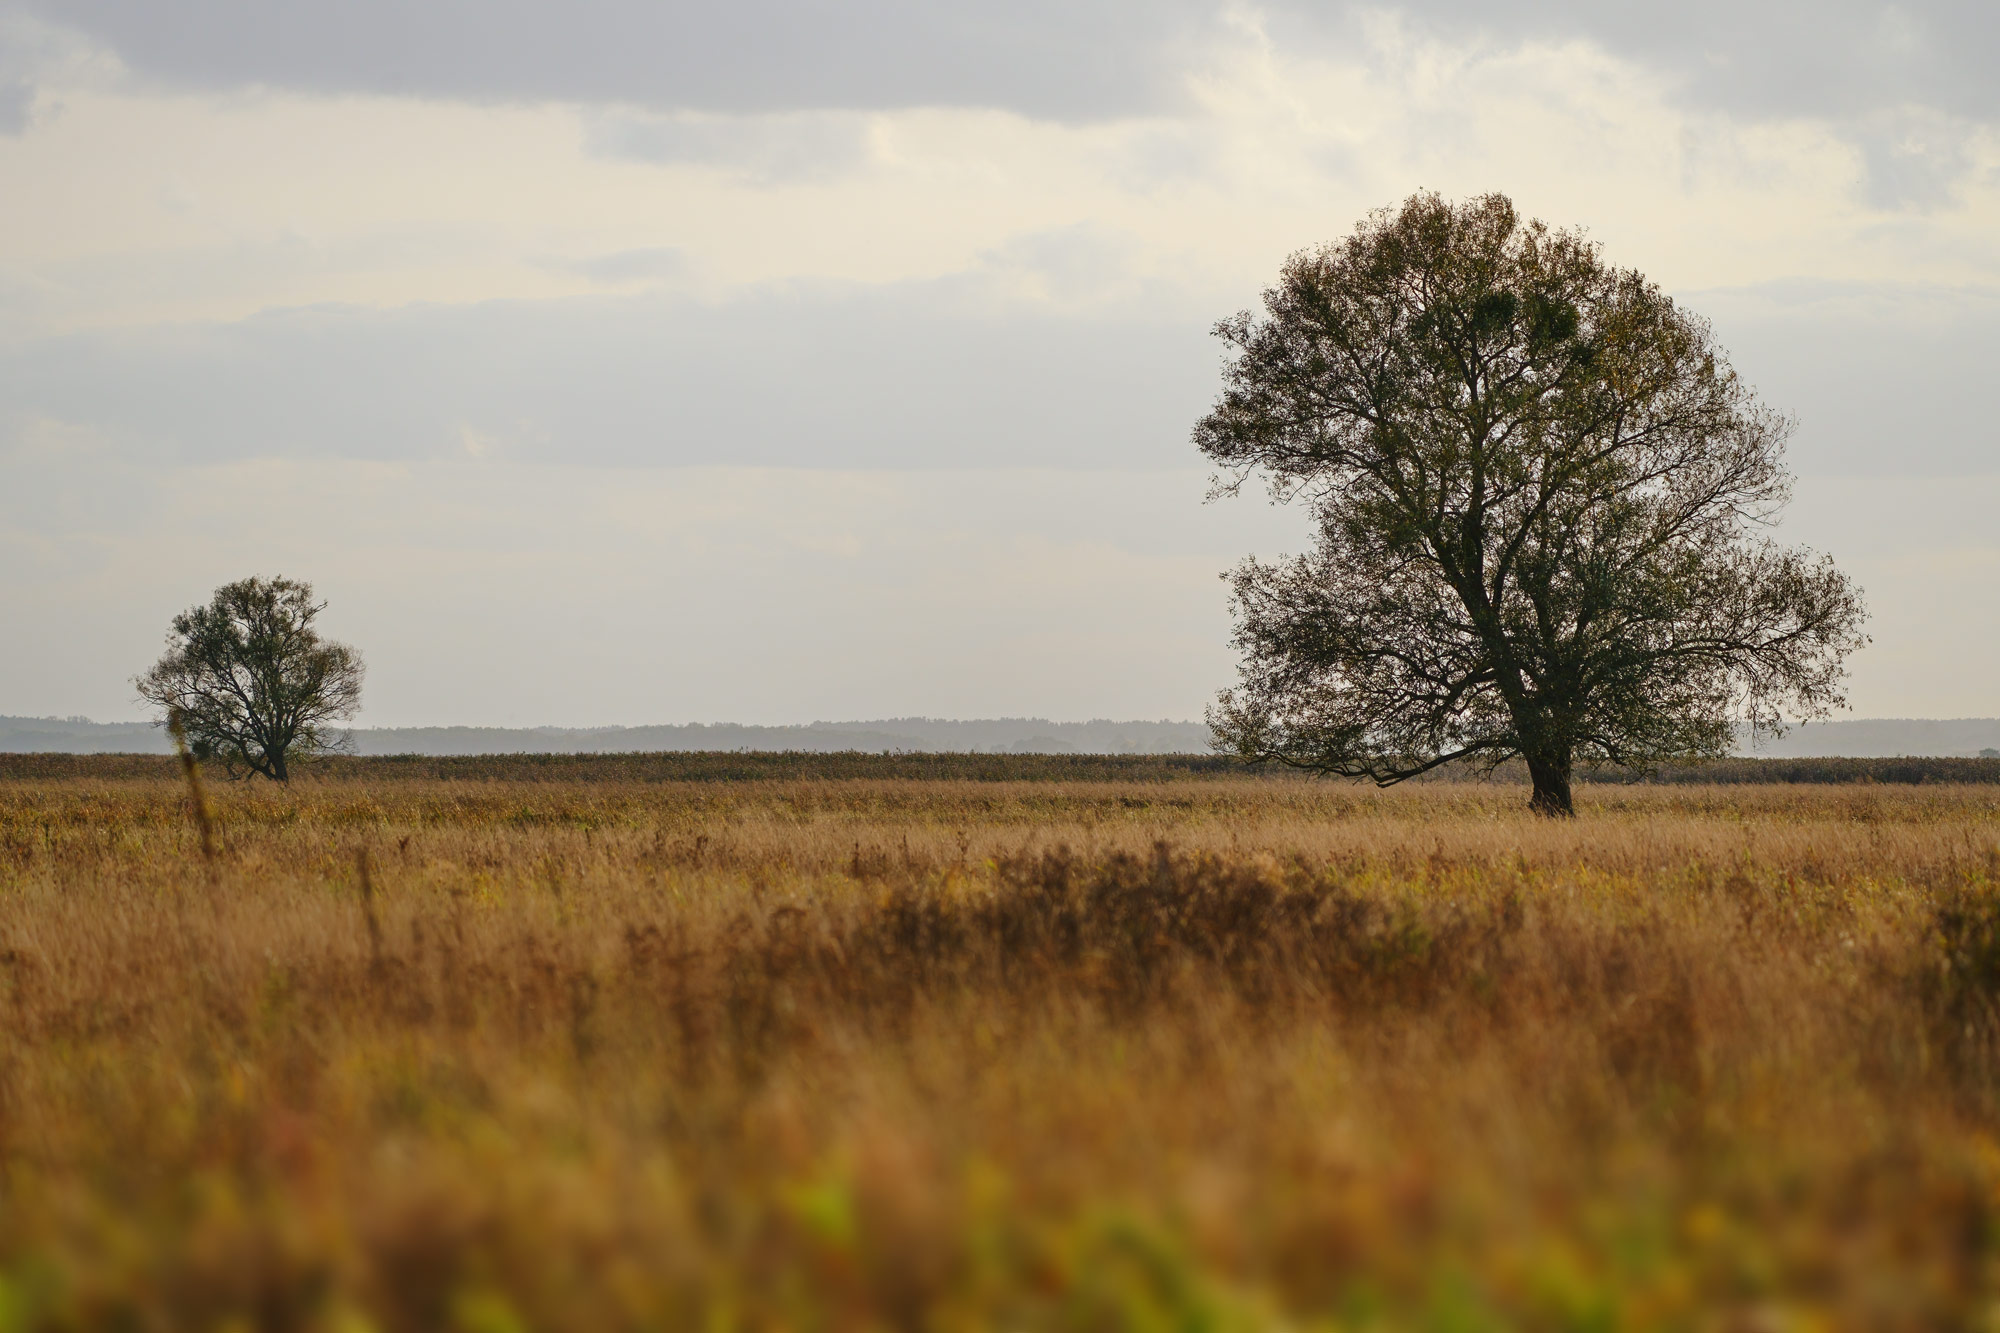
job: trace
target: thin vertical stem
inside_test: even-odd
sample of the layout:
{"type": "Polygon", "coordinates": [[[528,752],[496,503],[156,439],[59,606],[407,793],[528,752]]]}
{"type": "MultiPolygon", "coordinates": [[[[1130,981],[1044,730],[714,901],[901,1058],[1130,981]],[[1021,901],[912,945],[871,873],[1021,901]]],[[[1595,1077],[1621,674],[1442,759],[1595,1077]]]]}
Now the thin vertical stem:
{"type": "Polygon", "coordinates": [[[382,934],[375,908],[374,893],[370,861],[366,846],[357,847],[356,857],[365,921],[369,939],[371,960],[370,967],[372,973],[379,973],[382,967],[382,934]]]}
{"type": "Polygon", "coordinates": [[[187,743],[183,718],[180,709],[174,708],[168,714],[168,729],[174,743],[188,786],[195,817],[199,828],[203,857],[213,874],[218,854],[212,817],[197,763],[187,743]]]}

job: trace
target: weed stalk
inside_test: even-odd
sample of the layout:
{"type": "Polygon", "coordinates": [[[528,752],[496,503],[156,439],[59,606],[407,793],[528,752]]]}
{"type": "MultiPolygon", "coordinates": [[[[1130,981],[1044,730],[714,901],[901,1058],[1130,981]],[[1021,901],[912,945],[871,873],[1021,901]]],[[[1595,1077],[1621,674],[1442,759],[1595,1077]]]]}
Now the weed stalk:
{"type": "Polygon", "coordinates": [[[196,760],[187,743],[183,717],[179,708],[169,712],[168,729],[174,743],[189,791],[193,809],[199,830],[203,857],[213,874],[218,855],[212,816],[196,760]]]}
{"type": "Polygon", "coordinates": [[[366,846],[360,846],[356,852],[357,868],[365,921],[370,947],[370,973],[379,974],[382,969],[382,934],[375,906],[370,860],[366,846]]]}

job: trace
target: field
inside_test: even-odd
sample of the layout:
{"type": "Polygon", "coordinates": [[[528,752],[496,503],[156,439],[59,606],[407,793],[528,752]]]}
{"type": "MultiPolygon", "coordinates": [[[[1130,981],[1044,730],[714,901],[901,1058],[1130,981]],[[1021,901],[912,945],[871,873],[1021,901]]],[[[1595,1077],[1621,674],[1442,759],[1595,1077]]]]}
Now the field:
{"type": "Polygon", "coordinates": [[[213,855],[172,770],[106,764],[0,771],[0,1328],[606,1329],[1989,1328],[2000,1305],[2000,785],[1583,785],[1575,822],[1531,818],[1520,787],[1446,783],[1392,790],[1196,771],[1035,781],[797,776],[665,781],[547,770],[533,780],[355,762],[281,788],[212,782],[213,855]]]}

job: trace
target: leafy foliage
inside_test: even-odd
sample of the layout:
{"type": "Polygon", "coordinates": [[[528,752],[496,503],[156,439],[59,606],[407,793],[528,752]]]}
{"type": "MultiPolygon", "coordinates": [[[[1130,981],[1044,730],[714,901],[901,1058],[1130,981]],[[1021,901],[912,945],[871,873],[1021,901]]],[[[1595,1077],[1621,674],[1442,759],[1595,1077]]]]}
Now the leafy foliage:
{"type": "Polygon", "coordinates": [[[1375,213],[1347,241],[1292,257],[1259,318],[1246,311],[1216,327],[1235,353],[1223,398],[1194,431],[1227,494],[1261,471],[1279,499],[1303,498],[1318,519],[1315,549],[1280,565],[1247,562],[1232,574],[1243,682],[1210,712],[1222,743],[1242,755],[1393,784],[1454,760],[1526,757],[1539,810],[1567,814],[1576,759],[1628,764],[1726,754],[1740,719],[1765,732],[1839,706],[1844,656],[1862,643],[1860,594],[1829,561],[1755,536],[1789,496],[1780,454],[1790,424],[1761,405],[1728,365],[1707,327],[1634,271],[1609,267],[1583,236],[1520,220],[1508,199],[1492,194],[1457,207],[1422,193],[1394,213],[1375,213]]]}
{"type": "Polygon", "coordinates": [[[252,577],[220,587],[208,605],[194,607],[174,618],[166,652],[148,672],[134,680],[142,699],[165,710],[164,725],[178,720],[195,759],[218,761],[232,774],[248,770],[278,781],[288,781],[291,761],[336,748],[343,738],[329,724],[352,716],[358,708],[364,668],[359,654],[352,647],[320,638],[313,623],[326,604],[314,601],[311,585],[289,579],[252,577]]]}

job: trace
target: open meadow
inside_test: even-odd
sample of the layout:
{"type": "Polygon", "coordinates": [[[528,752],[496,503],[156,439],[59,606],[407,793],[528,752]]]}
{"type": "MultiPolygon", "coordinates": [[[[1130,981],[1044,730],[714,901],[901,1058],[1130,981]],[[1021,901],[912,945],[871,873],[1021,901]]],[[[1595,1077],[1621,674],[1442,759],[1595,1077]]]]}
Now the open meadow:
{"type": "Polygon", "coordinates": [[[357,761],[280,786],[210,781],[212,856],[175,769],[106,763],[0,776],[0,1328],[542,1329],[1991,1328],[2000,1303],[2000,785],[1580,785],[1575,821],[1531,817],[1522,786],[1445,783],[1392,789],[1224,774],[1003,781],[782,777],[714,781],[422,774],[357,761]]]}

